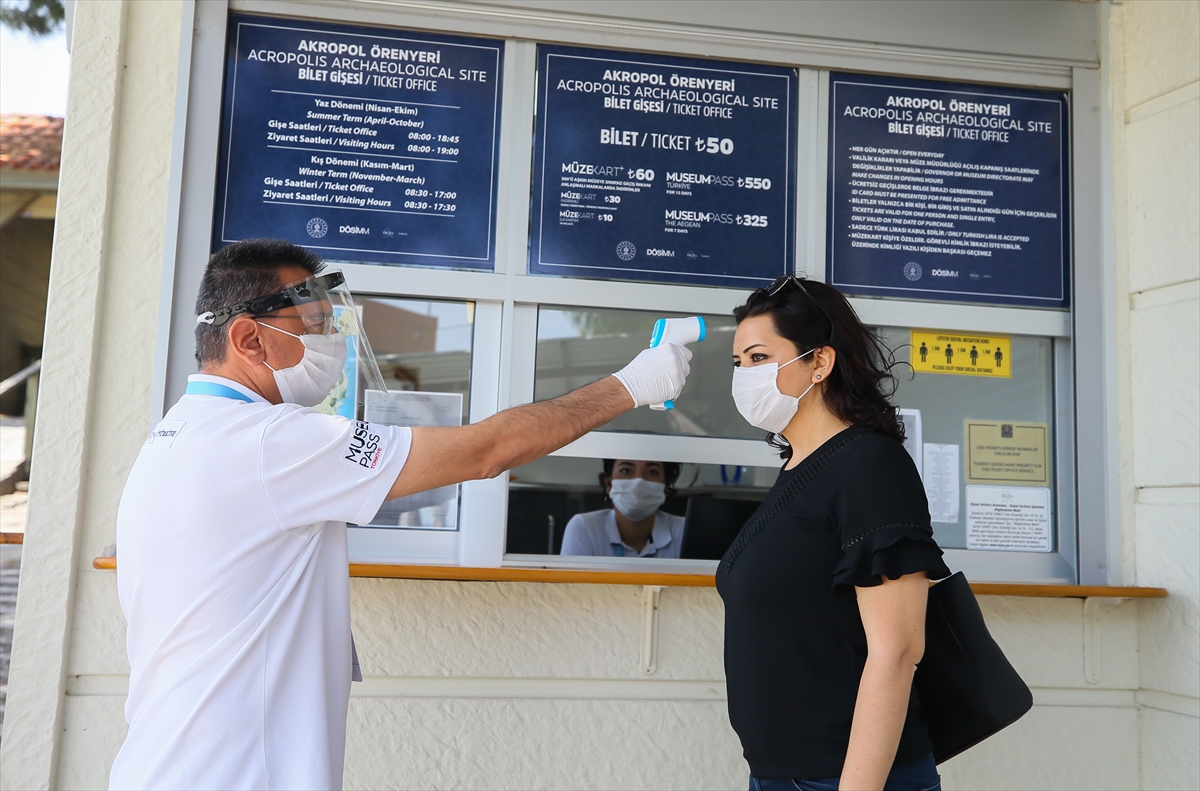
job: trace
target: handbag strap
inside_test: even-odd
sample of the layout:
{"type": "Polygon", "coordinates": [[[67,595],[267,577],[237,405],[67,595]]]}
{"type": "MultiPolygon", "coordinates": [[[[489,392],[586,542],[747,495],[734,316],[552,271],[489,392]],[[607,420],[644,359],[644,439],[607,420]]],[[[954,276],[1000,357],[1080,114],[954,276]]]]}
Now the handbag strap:
{"type": "Polygon", "coordinates": [[[774,503],[756,519],[741,530],[727,552],[723,564],[727,573],[743,549],[763,528],[777,517],[832,461],[835,455],[848,445],[859,439],[861,435],[855,434],[841,439],[817,457],[806,462],[804,467],[786,486],[774,503]]]}

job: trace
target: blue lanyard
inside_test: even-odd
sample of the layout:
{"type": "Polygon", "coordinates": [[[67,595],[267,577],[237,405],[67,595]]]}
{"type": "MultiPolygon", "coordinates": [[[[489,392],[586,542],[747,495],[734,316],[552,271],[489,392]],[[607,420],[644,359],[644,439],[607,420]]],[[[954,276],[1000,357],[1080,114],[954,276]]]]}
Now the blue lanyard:
{"type": "Polygon", "coordinates": [[[189,394],[223,397],[253,403],[253,399],[246,395],[230,387],[215,383],[203,381],[190,381],[184,393],[189,394]]]}

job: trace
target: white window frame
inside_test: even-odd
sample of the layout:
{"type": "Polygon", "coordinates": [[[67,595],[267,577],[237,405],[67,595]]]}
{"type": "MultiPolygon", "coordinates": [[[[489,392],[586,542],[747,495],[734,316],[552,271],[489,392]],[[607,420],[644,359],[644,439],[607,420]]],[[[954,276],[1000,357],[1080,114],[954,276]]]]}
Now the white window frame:
{"type": "MultiPolygon", "coordinates": [[[[849,300],[866,324],[1043,336],[1054,339],[1058,549],[1048,554],[947,550],[948,562],[978,580],[1111,584],[1119,581],[1115,474],[1115,402],[1112,261],[1105,255],[1100,122],[1091,108],[1100,106],[1099,70],[1093,66],[1019,56],[930,54],[916,47],[831,47],[818,41],[730,32],[722,37],[688,25],[641,24],[621,27],[623,49],[769,63],[797,68],[800,76],[797,178],[796,270],[824,279],[829,70],[852,71],[1070,91],[1072,112],[1073,309],[1066,311],[859,298],[849,300]]],[[[532,401],[538,306],[728,314],[749,292],[736,289],[586,280],[527,275],[527,265],[537,43],[600,46],[614,21],[549,11],[534,13],[462,5],[306,0],[209,0],[195,5],[195,38],[189,67],[181,70],[173,171],[180,192],[169,212],[162,303],[151,424],[179,397],[194,366],[191,305],[209,251],[224,65],[225,23],[230,11],[505,39],[494,272],[341,264],[351,290],[364,296],[469,301],[476,303],[469,417],[473,423],[509,406],[532,401]]],[[[561,566],[689,573],[714,567],[713,561],[668,561],[504,555],[508,476],[463,484],[459,531],[351,529],[354,560],[474,566],[561,566]]],[[[592,432],[556,454],[600,459],[620,453],[678,461],[773,466],[779,462],[764,443],[750,440],[592,432]]]]}

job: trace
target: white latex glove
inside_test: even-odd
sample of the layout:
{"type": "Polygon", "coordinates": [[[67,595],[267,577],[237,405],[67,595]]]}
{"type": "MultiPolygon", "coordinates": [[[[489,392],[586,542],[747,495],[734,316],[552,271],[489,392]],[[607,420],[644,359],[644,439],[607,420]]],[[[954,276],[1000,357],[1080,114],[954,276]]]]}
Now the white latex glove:
{"type": "Polygon", "coordinates": [[[624,368],[613,374],[624,386],[635,402],[635,407],[661,403],[678,398],[690,371],[689,363],[693,353],[685,346],[668,342],[642,351],[624,368]]]}

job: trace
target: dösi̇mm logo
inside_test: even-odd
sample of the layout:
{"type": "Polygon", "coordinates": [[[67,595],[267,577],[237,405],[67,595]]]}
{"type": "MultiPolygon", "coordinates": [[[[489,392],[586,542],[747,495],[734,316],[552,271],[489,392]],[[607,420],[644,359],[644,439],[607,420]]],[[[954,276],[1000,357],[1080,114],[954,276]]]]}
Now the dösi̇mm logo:
{"type": "Polygon", "coordinates": [[[903,268],[903,275],[908,280],[914,282],[920,279],[923,273],[922,267],[917,262],[907,262],[903,268]]]}
{"type": "Polygon", "coordinates": [[[318,217],[314,217],[307,222],[306,226],[306,230],[309,235],[314,238],[322,238],[327,234],[329,227],[326,221],[318,217]]]}
{"type": "Polygon", "coordinates": [[[958,270],[944,269],[938,269],[934,268],[930,273],[932,277],[941,277],[956,278],[960,276],[958,270]]]}

